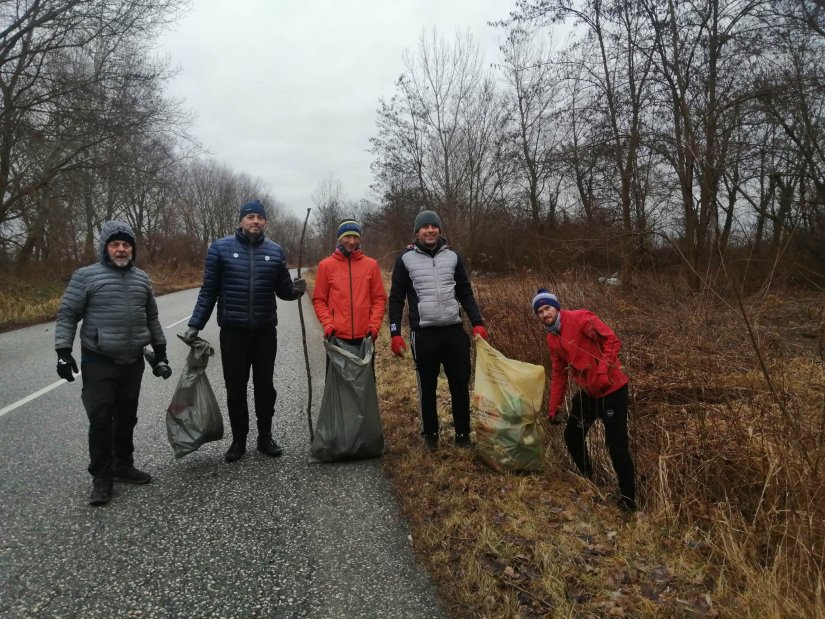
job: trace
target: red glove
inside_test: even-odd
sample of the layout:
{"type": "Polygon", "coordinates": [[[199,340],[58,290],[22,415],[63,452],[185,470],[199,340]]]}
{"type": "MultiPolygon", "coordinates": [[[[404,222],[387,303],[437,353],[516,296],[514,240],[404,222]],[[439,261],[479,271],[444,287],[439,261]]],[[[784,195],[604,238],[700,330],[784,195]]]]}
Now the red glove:
{"type": "Polygon", "coordinates": [[[476,334],[486,341],[488,338],[488,333],[485,327],[481,325],[473,327],[472,333],[475,337],[476,334]]]}
{"type": "Polygon", "coordinates": [[[326,327],[324,330],[324,339],[327,340],[334,336],[335,332],[333,328],[331,327],[326,327]]]}
{"type": "Polygon", "coordinates": [[[371,338],[373,342],[374,343],[377,339],[378,335],[377,332],[373,331],[372,329],[368,329],[366,333],[366,336],[371,338]]]}
{"type": "Polygon", "coordinates": [[[404,355],[404,351],[406,351],[406,345],[401,335],[396,336],[392,336],[391,341],[391,347],[392,351],[395,355],[400,357],[404,355]]]}

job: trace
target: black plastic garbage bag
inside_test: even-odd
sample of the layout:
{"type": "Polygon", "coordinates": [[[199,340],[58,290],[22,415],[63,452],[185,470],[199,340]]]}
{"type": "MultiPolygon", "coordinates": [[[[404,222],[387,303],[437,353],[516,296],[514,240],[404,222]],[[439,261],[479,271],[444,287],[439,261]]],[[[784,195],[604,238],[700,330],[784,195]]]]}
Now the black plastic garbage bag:
{"type": "Polygon", "coordinates": [[[183,371],[172,399],[167,409],[166,421],[168,438],[176,458],[180,458],[196,450],[205,443],[222,439],[224,430],[221,411],[205,371],[210,357],[214,355],[214,348],[205,340],[199,337],[188,339],[178,335],[190,348],[183,371]]]}
{"type": "Polygon", "coordinates": [[[316,426],[309,459],[311,463],[378,457],[383,453],[384,441],[379,412],[373,364],[374,348],[372,340],[368,337],[357,347],[332,337],[325,345],[328,360],[324,393],[316,426]]]}

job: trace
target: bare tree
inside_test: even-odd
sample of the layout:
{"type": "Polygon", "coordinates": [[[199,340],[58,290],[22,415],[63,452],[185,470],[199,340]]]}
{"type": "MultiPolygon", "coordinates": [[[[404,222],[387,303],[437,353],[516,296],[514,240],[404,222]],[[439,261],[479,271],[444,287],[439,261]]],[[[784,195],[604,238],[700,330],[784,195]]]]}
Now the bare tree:
{"type": "Polygon", "coordinates": [[[541,231],[546,218],[552,225],[555,219],[555,208],[558,198],[550,178],[555,173],[558,178],[558,163],[555,158],[562,134],[558,121],[559,98],[561,93],[560,83],[551,54],[536,42],[536,33],[520,28],[511,28],[505,44],[501,49],[503,56],[503,71],[508,87],[507,96],[512,102],[513,152],[521,173],[518,184],[523,185],[527,204],[527,214],[536,230],[541,231]]]}
{"type": "Polygon", "coordinates": [[[343,217],[352,215],[347,212],[348,206],[341,181],[331,175],[319,182],[311,196],[314,206],[312,217],[316,233],[322,249],[330,250],[336,246],[336,232],[339,224],[343,217]]]}
{"type": "Polygon", "coordinates": [[[61,176],[95,166],[95,150],[145,128],[152,115],[148,108],[140,105],[146,84],[155,83],[166,75],[165,66],[145,60],[154,36],[182,6],[183,0],[143,3],[120,0],[29,0],[20,2],[0,1],[0,14],[5,25],[0,34],[0,206],[0,236],[7,242],[16,232],[23,235],[19,256],[24,260],[31,258],[45,241],[44,231],[50,227],[47,220],[57,209],[39,207],[64,200],[58,191],[61,176]]]}

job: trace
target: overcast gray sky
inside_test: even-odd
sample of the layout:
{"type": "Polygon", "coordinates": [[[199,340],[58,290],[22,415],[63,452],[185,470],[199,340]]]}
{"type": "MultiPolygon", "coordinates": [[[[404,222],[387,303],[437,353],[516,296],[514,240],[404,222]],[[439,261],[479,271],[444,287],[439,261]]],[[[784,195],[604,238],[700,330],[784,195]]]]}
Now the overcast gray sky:
{"type": "Polygon", "coordinates": [[[342,182],[346,195],[355,200],[368,196],[371,182],[369,140],[374,134],[379,97],[389,97],[403,68],[404,49],[416,50],[422,29],[435,29],[451,41],[457,30],[470,30],[490,63],[496,60],[501,31],[487,26],[488,21],[506,18],[515,0],[248,0],[194,0],[192,9],[160,41],[160,52],[169,54],[173,65],[179,67],[179,74],[170,84],[170,95],[182,99],[197,116],[192,132],[211,153],[211,157],[234,169],[264,179],[273,194],[301,217],[312,204],[310,196],[320,182],[332,174],[342,182]]]}

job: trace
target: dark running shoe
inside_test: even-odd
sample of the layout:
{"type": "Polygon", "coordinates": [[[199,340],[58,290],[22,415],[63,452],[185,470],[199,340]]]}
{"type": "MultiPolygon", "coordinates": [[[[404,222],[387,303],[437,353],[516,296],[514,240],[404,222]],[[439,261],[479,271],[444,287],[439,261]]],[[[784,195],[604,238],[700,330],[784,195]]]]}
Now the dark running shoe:
{"type": "Polygon", "coordinates": [[[438,448],[439,439],[437,434],[432,435],[430,434],[424,434],[424,442],[426,449],[432,452],[437,450],[438,448]]]}
{"type": "Polygon", "coordinates": [[[95,479],[93,482],[93,488],[88,501],[89,505],[96,506],[100,506],[106,504],[111,500],[113,493],[113,481],[110,479],[95,479]]]}
{"type": "Polygon", "coordinates": [[[230,446],[225,455],[225,460],[230,463],[237,461],[246,453],[246,447],[245,442],[237,441],[233,441],[230,446]]]}
{"type": "Polygon", "coordinates": [[[139,470],[132,466],[115,469],[114,472],[114,481],[119,482],[135,484],[147,484],[152,482],[152,476],[148,473],[139,470]]]}
{"type": "Polygon", "coordinates": [[[262,453],[271,457],[278,457],[282,455],[283,449],[273,440],[271,436],[262,436],[258,438],[257,445],[257,450],[262,453]]]}
{"type": "Polygon", "coordinates": [[[456,434],[455,439],[455,445],[461,448],[472,448],[472,443],[468,434],[456,434]]]}

